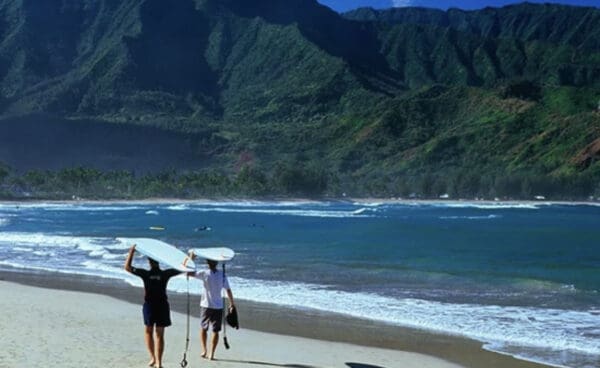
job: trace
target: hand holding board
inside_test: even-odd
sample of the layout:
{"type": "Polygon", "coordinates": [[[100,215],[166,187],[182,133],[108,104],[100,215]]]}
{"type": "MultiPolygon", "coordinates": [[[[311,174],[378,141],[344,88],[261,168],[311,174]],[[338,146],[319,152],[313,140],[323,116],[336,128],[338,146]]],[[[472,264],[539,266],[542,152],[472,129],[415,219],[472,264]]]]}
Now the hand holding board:
{"type": "Polygon", "coordinates": [[[138,252],[163,264],[182,272],[192,272],[196,270],[196,266],[189,256],[173,246],[169,244],[155,239],[145,238],[117,238],[117,240],[130,246],[135,245],[138,252]]]}

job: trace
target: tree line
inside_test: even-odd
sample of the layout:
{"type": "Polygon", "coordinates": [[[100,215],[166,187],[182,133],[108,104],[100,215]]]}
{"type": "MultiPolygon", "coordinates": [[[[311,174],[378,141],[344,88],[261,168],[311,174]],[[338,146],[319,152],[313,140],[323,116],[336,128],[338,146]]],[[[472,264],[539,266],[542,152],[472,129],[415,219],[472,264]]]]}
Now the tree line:
{"type": "Polygon", "coordinates": [[[537,196],[558,200],[583,200],[591,197],[600,198],[600,177],[591,173],[584,173],[565,176],[536,175],[528,173],[512,173],[482,174],[464,170],[444,174],[428,173],[420,175],[398,175],[372,173],[360,176],[332,172],[317,165],[293,163],[277,163],[270,171],[248,165],[233,174],[212,169],[186,172],[166,171],[155,173],[137,174],[132,171],[101,171],[93,168],[77,167],[54,171],[46,170],[33,170],[20,174],[15,172],[5,165],[0,165],[0,199],[71,199],[76,198],[95,199],[196,198],[241,197],[302,197],[321,198],[362,197],[432,199],[440,198],[461,199],[532,199],[537,196]]]}

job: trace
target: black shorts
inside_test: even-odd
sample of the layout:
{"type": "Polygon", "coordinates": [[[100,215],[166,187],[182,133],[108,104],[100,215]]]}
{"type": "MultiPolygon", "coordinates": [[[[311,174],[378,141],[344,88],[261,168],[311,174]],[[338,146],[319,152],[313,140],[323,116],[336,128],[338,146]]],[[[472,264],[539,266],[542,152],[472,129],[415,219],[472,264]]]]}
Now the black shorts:
{"type": "Polygon", "coordinates": [[[151,303],[145,302],[143,306],[143,312],[144,324],[147,326],[167,327],[171,325],[170,312],[169,302],[157,303],[151,303]]]}
{"type": "Polygon", "coordinates": [[[213,332],[218,332],[221,330],[223,314],[223,309],[217,309],[207,308],[201,307],[201,326],[203,330],[208,330],[210,326],[213,332]]]}

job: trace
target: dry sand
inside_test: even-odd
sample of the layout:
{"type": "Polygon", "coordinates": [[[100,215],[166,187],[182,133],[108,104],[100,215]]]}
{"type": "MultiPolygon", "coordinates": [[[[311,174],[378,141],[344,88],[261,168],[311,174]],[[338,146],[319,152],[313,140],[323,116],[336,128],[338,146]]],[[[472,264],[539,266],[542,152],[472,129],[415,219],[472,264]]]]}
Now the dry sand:
{"type": "MultiPolygon", "coordinates": [[[[88,293],[32,287],[0,280],[0,324],[2,331],[0,338],[0,368],[39,367],[145,367],[148,359],[143,342],[143,330],[140,306],[107,296],[88,293]]],[[[243,329],[228,332],[231,349],[227,350],[221,345],[217,352],[217,360],[212,362],[199,358],[199,342],[197,334],[198,318],[191,318],[192,332],[191,350],[188,355],[189,367],[281,367],[314,368],[326,367],[367,368],[417,367],[422,368],[455,368],[460,366],[428,355],[310,339],[243,329]]],[[[185,343],[186,315],[172,312],[173,326],[167,329],[164,362],[166,368],[179,367],[185,343]]]]}

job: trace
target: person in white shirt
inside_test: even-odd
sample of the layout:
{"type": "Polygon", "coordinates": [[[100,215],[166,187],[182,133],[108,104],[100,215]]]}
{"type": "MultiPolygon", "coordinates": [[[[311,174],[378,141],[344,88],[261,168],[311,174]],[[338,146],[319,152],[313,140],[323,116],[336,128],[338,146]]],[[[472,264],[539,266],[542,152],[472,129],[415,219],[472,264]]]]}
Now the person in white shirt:
{"type": "MultiPolygon", "coordinates": [[[[217,269],[218,262],[210,260],[205,260],[208,266],[208,270],[201,270],[190,275],[203,281],[204,290],[200,300],[201,311],[201,329],[200,333],[202,352],[201,357],[213,360],[219,337],[219,332],[222,326],[224,303],[223,304],[222,290],[224,289],[229,299],[229,310],[232,311],[235,307],[233,295],[227,278],[223,271],[217,269]],[[209,326],[212,331],[210,354],[208,354],[207,347],[207,337],[209,326]]],[[[195,260],[195,254],[191,253],[191,258],[195,260]]]]}

